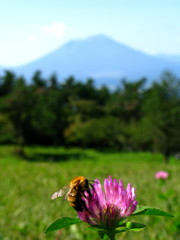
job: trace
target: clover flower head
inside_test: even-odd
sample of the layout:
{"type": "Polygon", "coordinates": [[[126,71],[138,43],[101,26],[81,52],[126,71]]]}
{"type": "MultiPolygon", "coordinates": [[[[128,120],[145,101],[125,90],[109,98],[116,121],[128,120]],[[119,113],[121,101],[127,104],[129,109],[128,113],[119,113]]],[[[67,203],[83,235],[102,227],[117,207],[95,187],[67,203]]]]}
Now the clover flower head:
{"type": "Polygon", "coordinates": [[[110,228],[112,229],[117,227],[118,223],[123,219],[129,216],[135,211],[137,203],[135,199],[135,189],[129,183],[125,189],[121,180],[117,181],[119,180],[114,179],[114,181],[111,176],[104,180],[104,190],[98,178],[94,183],[90,193],[85,192],[85,196],[82,199],[84,203],[83,210],[78,212],[78,216],[81,220],[86,222],[92,225],[98,225],[110,228]]]}
{"type": "Polygon", "coordinates": [[[158,179],[167,179],[169,175],[168,172],[164,171],[158,171],[157,173],[156,171],[155,178],[158,179]]]}

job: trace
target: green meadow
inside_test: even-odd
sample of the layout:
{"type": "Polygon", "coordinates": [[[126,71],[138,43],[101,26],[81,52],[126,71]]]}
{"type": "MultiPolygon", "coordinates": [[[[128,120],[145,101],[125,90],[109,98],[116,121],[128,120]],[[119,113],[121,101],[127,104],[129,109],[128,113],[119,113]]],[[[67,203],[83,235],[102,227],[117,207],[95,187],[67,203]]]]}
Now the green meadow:
{"type": "Polygon", "coordinates": [[[174,218],[146,216],[135,216],[132,221],[143,223],[147,226],[141,232],[128,232],[117,236],[117,239],[138,240],[176,240],[180,239],[180,189],[179,185],[180,179],[180,161],[171,157],[169,164],[165,164],[162,155],[145,152],[128,153],[116,152],[104,152],[92,150],[73,148],[33,147],[25,147],[24,153],[21,157],[16,154],[15,147],[11,146],[0,146],[0,153],[0,240],[19,240],[23,239],[28,240],[61,240],[83,240],[98,239],[95,233],[91,232],[86,229],[87,225],[73,225],[57,232],[45,235],[44,231],[51,222],[62,216],[75,217],[76,213],[64,198],[51,200],[52,193],[69,183],[72,178],[79,175],[83,175],[90,179],[94,179],[98,178],[101,182],[110,175],[114,178],[122,179],[125,186],[130,182],[136,189],[136,194],[139,205],[145,205],[155,207],[173,214],[174,218]],[[168,171],[170,175],[164,184],[154,178],[155,173],[160,170],[168,171]],[[163,196],[167,193],[167,198],[163,196]]]}

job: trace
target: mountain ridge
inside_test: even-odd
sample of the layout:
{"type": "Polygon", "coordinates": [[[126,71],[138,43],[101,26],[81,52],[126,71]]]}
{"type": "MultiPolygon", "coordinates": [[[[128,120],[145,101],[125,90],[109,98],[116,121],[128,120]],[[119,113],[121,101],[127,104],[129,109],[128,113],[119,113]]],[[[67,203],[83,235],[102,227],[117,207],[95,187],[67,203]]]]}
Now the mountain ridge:
{"type": "Polygon", "coordinates": [[[72,75],[79,80],[83,81],[88,78],[94,78],[97,85],[114,83],[112,84],[117,84],[121,78],[127,78],[131,80],[135,80],[144,77],[146,77],[151,80],[158,77],[164,70],[169,70],[176,74],[180,75],[180,64],[169,60],[170,59],[163,59],[156,56],[149,55],[138,50],[116,41],[104,35],[96,35],[88,38],[77,40],[73,40],[64,44],[64,45],[32,62],[11,69],[17,73],[23,75],[27,78],[30,79],[33,74],[36,70],[42,71],[43,75],[47,77],[55,72],[62,81],[72,75]]]}

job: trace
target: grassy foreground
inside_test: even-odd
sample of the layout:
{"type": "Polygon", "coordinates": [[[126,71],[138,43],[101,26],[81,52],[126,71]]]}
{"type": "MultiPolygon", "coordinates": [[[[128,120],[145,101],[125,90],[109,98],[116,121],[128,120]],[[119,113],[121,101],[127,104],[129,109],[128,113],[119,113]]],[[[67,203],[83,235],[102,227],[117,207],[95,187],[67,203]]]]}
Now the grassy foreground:
{"type": "Polygon", "coordinates": [[[126,186],[129,182],[136,188],[137,201],[141,205],[148,205],[172,213],[175,217],[171,219],[146,216],[133,218],[135,221],[144,223],[148,226],[140,232],[129,232],[125,234],[121,234],[117,239],[150,240],[176,240],[180,239],[180,189],[179,185],[180,179],[180,161],[171,158],[170,165],[165,165],[162,156],[158,154],[144,153],[99,152],[92,150],[69,149],[46,147],[25,147],[25,156],[21,158],[14,154],[15,147],[1,146],[0,153],[0,240],[19,240],[23,239],[30,240],[52,239],[75,240],[83,240],[98,239],[94,233],[85,229],[86,225],[73,225],[72,227],[47,235],[44,234],[46,227],[57,218],[63,216],[76,217],[76,212],[69,205],[67,201],[62,198],[52,201],[50,197],[52,193],[68,183],[74,176],[83,175],[90,179],[99,178],[102,182],[105,177],[110,175],[118,179],[122,179],[126,186]],[[167,180],[165,186],[161,186],[158,180],[155,180],[154,175],[157,170],[165,170],[169,172],[170,176],[167,180]],[[162,192],[169,192],[169,196],[168,200],[164,199],[160,194],[162,192]]]}

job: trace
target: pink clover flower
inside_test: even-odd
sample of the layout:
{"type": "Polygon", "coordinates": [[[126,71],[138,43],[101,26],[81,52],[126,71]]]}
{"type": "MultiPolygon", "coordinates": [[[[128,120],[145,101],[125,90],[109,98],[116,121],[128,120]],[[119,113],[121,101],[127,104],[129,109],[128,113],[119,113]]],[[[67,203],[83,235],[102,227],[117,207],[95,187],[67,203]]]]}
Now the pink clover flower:
{"type": "Polygon", "coordinates": [[[158,171],[157,173],[156,171],[155,178],[158,179],[167,179],[169,175],[168,172],[164,171],[158,171]]]}
{"type": "Polygon", "coordinates": [[[81,220],[86,222],[92,225],[100,225],[106,228],[110,228],[111,229],[116,227],[121,220],[127,217],[132,214],[135,210],[137,205],[137,201],[135,199],[135,189],[129,183],[125,189],[121,180],[117,181],[116,179],[113,180],[111,176],[104,180],[104,190],[98,178],[96,179],[91,190],[91,194],[85,193],[85,197],[82,198],[83,202],[84,202],[84,206],[83,210],[78,212],[78,216],[81,220]]]}

